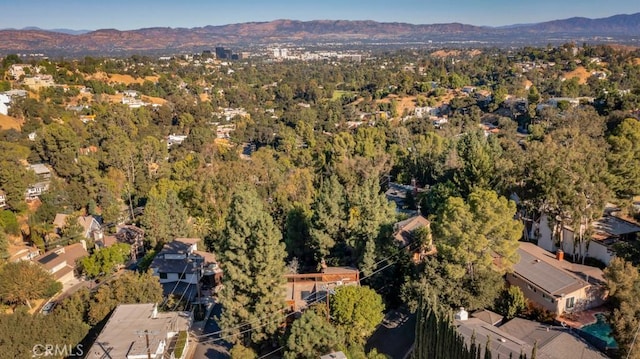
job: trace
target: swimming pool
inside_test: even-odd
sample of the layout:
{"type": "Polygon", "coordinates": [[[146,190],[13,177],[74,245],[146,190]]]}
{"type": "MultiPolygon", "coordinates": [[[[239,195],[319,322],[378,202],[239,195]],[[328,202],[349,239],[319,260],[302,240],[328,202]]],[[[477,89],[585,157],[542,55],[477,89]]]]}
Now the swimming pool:
{"type": "Polygon", "coordinates": [[[580,330],[598,339],[603,342],[609,348],[617,348],[618,346],[616,341],[612,336],[612,331],[611,327],[607,321],[605,314],[601,313],[597,313],[595,315],[597,322],[581,327],[580,330]]]}

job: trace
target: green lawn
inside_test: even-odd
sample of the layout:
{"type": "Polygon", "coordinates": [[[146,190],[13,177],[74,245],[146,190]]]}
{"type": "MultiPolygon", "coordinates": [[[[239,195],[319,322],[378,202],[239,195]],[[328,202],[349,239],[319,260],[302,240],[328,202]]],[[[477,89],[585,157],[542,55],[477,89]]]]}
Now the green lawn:
{"type": "Polygon", "coordinates": [[[348,95],[352,96],[358,94],[354,91],[336,90],[335,89],[332,95],[332,100],[338,100],[342,98],[343,96],[348,95]]]}

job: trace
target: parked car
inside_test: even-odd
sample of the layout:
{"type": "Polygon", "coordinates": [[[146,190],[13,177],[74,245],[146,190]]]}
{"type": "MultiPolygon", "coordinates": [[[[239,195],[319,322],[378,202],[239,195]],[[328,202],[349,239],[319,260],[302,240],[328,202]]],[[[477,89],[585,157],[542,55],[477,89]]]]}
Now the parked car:
{"type": "Polygon", "coordinates": [[[47,315],[45,314],[49,314],[55,307],[57,303],[53,301],[50,301],[45,304],[41,310],[41,313],[47,315]]]}

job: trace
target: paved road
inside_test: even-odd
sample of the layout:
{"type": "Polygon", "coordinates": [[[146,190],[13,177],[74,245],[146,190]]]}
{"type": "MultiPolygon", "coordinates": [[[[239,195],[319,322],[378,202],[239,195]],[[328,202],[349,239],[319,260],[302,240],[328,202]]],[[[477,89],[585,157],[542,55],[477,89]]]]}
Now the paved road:
{"type": "Polygon", "coordinates": [[[229,345],[221,340],[214,340],[220,337],[220,334],[211,335],[207,335],[213,333],[218,332],[220,329],[215,319],[216,315],[219,315],[221,311],[221,305],[216,304],[213,309],[211,314],[201,332],[193,333],[197,335],[206,335],[206,337],[200,337],[199,342],[195,343],[196,345],[191,358],[196,359],[201,359],[205,358],[210,359],[229,359],[228,353],[229,345]]]}
{"type": "Polygon", "coordinates": [[[415,340],[415,331],[416,315],[408,313],[402,310],[394,311],[389,312],[373,334],[369,339],[365,347],[368,352],[375,347],[379,353],[385,354],[394,359],[402,359],[407,357],[409,351],[415,340]]]}

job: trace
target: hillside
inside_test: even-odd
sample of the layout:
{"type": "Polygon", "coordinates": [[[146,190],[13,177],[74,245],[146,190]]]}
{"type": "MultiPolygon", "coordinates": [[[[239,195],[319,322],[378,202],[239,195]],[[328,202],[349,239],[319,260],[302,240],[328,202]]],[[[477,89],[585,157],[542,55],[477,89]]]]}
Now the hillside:
{"type": "Polygon", "coordinates": [[[84,33],[58,32],[35,29],[19,30],[0,30],[0,52],[34,51],[67,54],[87,54],[92,53],[107,54],[212,48],[221,44],[259,44],[283,42],[314,43],[325,43],[332,42],[389,44],[393,43],[438,41],[453,43],[459,41],[482,41],[488,44],[504,44],[522,41],[534,42],[563,41],[580,36],[596,40],[602,37],[613,37],[621,40],[640,34],[640,13],[629,15],[619,15],[599,19],[573,18],[534,24],[508,26],[497,28],[468,25],[457,23],[416,25],[404,23],[384,23],[372,21],[319,20],[311,21],[279,20],[268,22],[256,22],[192,28],[171,28],[159,27],[125,31],[105,29],[84,33]]]}

